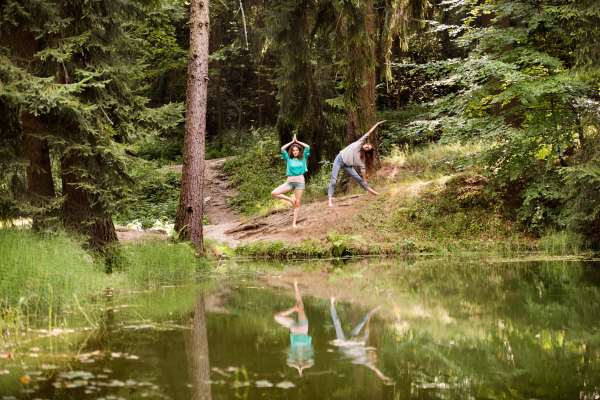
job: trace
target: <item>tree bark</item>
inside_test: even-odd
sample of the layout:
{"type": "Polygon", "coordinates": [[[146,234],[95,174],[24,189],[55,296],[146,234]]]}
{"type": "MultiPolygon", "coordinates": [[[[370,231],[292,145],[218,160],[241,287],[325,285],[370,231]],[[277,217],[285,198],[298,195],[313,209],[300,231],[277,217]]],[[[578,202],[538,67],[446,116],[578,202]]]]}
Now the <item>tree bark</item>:
{"type": "Polygon", "coordinates": [[[262,126],[262,114],[261,93],[261,66],[259,63],[257,72],[258,76],[258,127],[261,128],[262,126]]]}
{"type": "Polygon", "coordinates": [[[184,335],[187,359],[188,372],[192,386],[192,400],[208,400],[212,399],[211,391],[210,376],[209,350],[206,323],[205,303],[203,297],[199,296],[190,319],[191,329],[184,331],[184,335]]]}
{"type": "MultiPolygon", "coordinates": [[[[29,191],[37,196],[55,198],[55,191],[51,172],[50,151],[47,139],[40,139],[33,136],[37,132],[44,129],[44,124],[36,117],[28,112],[22,111],[22,125],[24,134],[25,156],[30,163],[26,168],[29,191]]],[[[38,201],[33,201],[37,204],[42,204],[38,201]]]]}
{"type": "MultiPolygon", "coordinates": [[[[361,89],[359,95],[359,103],[356,111],[349,107],[347,109],[347,121],[346,146],[347,146],[358,140],[369,129],[376,123],[375,95],[376,79],[376,70],[374,66],[364,70],[364,78],[367,82],[361,89]]],[[[375,36],[374,13],[373,0],[367,0],[366,17],[367,30],[372,42],[366,49],[360,48],[350,49],[357,57],[361,57],[366,53],[370,53],[371,60],[376,60],[375,47],[375,36]]],[[[370,135],[369,142],[373,145],[373,149],[375,156],[375,162],[374,169],[377,170],[380,166],[380,159],[378,147],[377,131],[370,135]]],[[[343,182],[350,182],[350,185],[354,184],[348,173],[344,171],[343,175],[341,179],[343,187],[347,189],[349,185],[344,185],[343,182]]]]}
{"type": "Polygon", "coordinates": [[[86,191],[80,186],[89,183],[83,180],[76,173],[70,172],[73,168],[78,166],[83,167],[89,164],[85,156],[77,154],[73,150],[61,160],[62,178],[62,193],[65,198],[62,205],[61,218],[62,225],[70,230],[74,230],[88,237],[90,247],[95,250],[102,250],[108,243],[118,242],[116,231],[110,215],[104,210],[103,205],[99,202],[91,202],[94,195],[86,191]]]}
{"type": "MultiPolygon", "coordinates": [[[[41,221],[47,216],[47,210],[40,209],[48,204],[49,200],[55,197],[55,193],[51,170],[50,152],[48,140],[45,138],[41,139],[35,136],[40,134],[47,127],[40,117],[35,115],[24,109],[21,113],[21,123],[23,134],[24,156],[29,162],[26,168],[26,172],[29,192],[32,196],[31,204],[39,210],[34,217],[33,227],[38,228],[41,221]]],[[[12,38],[16,54],[27,62],[27,72],[35,73],[39,62],[34,58],[39,49],[39,44],[32,32],[26,31],[20,23],[12,38]]]]}
{"type": "Polygon", "coordinates": [[[203,195],[205,152],[205,141],[207,98],[208,73],[209,39],[209,0],[192,0],[190,7],[190,42],[187,91],[186,97],[187,102],[182,177],[179,206],[176,218],[175,229],[179,234],[181,239],[189,239],[196,250],[200,252],[204,252],[203,233],[203,195]]]}

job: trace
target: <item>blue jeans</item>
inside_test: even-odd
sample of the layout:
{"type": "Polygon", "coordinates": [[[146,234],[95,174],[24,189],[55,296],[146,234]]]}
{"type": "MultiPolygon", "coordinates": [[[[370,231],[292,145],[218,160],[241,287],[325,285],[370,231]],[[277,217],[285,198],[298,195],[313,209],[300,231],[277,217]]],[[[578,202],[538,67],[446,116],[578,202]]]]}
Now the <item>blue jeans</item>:
{"type": "Polygon", "coordinates": [[[336,333],[337,339],[343,341],[351,340],[366,341],[369,336],[369,332],[366,328],[363,335],[359,337],[360,331],[366,322],[371,314],[370,310],[364,317],[352,330],[349,334],[349,338],[345,336],[340,323],[335,307],[332,306],[330,309],[336,333]]]}
{"type": "Polygon", "coordinates": [[[342,168],[346,171],[360,184],[363,189],[367,190],[368,188],[361,177],[358,174],[354,168],[346,165],[343,161],[341,154],[338,154],[334,161],[332,170],[332,174],[329,188],[328,193],[328,197],[333,197],[334,189],[337,182],[337,178],[340,170],[342,168]]]}

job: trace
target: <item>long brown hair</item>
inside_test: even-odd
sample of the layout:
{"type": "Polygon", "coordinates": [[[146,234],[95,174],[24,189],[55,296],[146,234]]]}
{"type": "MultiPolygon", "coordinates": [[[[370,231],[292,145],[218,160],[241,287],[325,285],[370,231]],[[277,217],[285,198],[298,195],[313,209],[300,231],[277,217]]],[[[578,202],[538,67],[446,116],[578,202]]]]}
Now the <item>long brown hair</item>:
{"type": "Polygon", "coordinates": [[[370,151],[365,151],[363,147],[361,146],[359,154],[360,154],[360,159],[365,163],[365,167],[367,174],[371,175],[374,169],[374,165],[375,157],[374,150],[372,147],[370,151]]]}
{"type": "Polygon", "coordinates": [[[289,147],[288,151],[288,154],[290,158],[294,158],[301,159],[303,158],[304,148],[301,146],[297,144],[293,144],[289,147]],[[298,157],[294,157],[293,154],[293,150],[295,147],[299,149],[299,153],[298,157]]]}

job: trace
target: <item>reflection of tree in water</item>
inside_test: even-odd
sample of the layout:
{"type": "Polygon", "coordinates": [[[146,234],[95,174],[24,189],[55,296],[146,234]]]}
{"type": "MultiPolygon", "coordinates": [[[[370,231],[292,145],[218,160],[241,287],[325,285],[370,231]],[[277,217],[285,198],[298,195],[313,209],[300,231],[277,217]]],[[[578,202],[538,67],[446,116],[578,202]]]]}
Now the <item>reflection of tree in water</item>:
{"type": "Polygon", "coordinates": [[[210,371],[209,354],[204,297],[199,295],[196,304],[189,318],[191,329],[184,330],[184,334],[189,376],[192,384],[192,400],[208,400],[212,399],[210,382],[210,371]]]}
{"type": "Polygon", "coordinates": [[[455,273],[421,284],[421,292],[438,294],[439,307],[449,311],[449,315],[462,317],[446,325],[446,331],[437,327],[435,315],[424,318],[417,316],[405,316],[405,329],[390,330],[383,345],[387,360],[394,364],[396,392],[401,397],[427,397],[442,392],[457,398],[477,397],[538,398],[595,398],[600,390],[600,352],[597,346],[600,310],[600,290],[597,284],[597,277],[587,274],[579,263],[537,263],[526,268],[491,271],[487,277],[455,273]],[[470,313],[473,309],[464,307],[470,303],[482,311],[470,313]]]}

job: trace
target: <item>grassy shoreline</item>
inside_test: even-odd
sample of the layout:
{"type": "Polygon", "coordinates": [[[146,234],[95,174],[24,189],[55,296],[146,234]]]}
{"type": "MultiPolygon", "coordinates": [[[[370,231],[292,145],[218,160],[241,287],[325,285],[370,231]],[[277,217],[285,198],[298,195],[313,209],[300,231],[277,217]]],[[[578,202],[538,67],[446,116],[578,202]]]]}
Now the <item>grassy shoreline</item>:
{"type": "Polygon", "coordinates": [[[144,290],[163,283],[172,283],[178,281],[190,281],[200,277],[207,268],[208,259],[196,257],[190,245],[186,243],[173,244],[156,241],[123,244],[113,250],[110,257],[99,256],[84,250],[82,242],[64,233],[39,235],[26,228],[1,228],[0,236],[0,332],[4,333],[27,326],[29,322],[43,318],[52,326],[62,326],[65,311],[81,309],[87,304],[106,296],[106,292],[144,290]]]}
{"type": "MultiPolygon", "coordinates": [[[[551,225],[532,227],[517,216],[519,194],[493,184],[471,160],[481,147],[474,143],[444,145],[428,145],[412,150],[394,148],[389,156],[382,159],[382,168],[368,181],[372,187],[386,189],[383,195],[370,199],[365,208],[351,215],[346,222],[331,227],[326,237],[306,239],[297,244],[283,241],[265,241],[239,244],[231,251],[236,255],[276,259],[365,255],[392,255],[418,253],[449,254],[466,253],[490,253],[508,255],[524,252],[537,252],[554,255],[578,255],[590,253],[592,249],[586,238],[581,234],[566,230],[559,230],[551,225]]],[[[225,172],[243,177],[253,175],[252,191],[245,189],[248,183],[237,183],[240,192],[232,202],[247,214],[263,213],[279,206],[278,200],[268,199],[269,182],[262,182],[259,177],[270,175],[251,171],[249,165],[260,168],[261,164],[252,164],[247,160],[253,153],[249,152],[247,156],[241,156],[224,167],[225,172]],[[260,210],[254,206],[262,196],[260,210]]],[[[324,199],[329,170],[324,168],[308,183],[305,203],[324,199]]],[[[276,157],[276,149],[262,147],[263,158],[270,160],[276,157]]]]}

